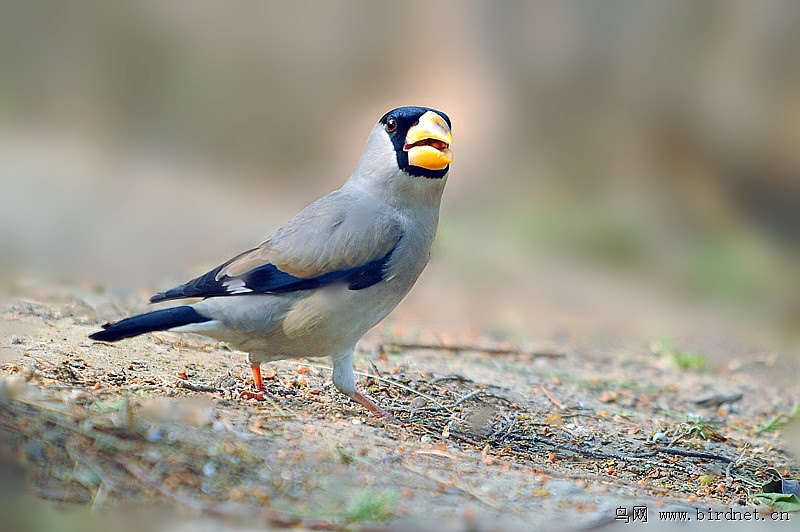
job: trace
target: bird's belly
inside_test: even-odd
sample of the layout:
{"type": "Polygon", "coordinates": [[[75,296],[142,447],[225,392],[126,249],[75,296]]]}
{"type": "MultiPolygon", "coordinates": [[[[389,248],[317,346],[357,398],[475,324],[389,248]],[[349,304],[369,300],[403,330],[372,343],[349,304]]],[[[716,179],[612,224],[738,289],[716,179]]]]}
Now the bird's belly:
{"type": "Polygon", "coordinates": [[[215,321],[197,324],[205,330],[192,331],[224,341],[241,350],[250,353],[252,360],[257,362],[300,357],[337,356],[351,349],[364,334],[392,311],[408,291],[413,283],[403,283],[396,279],[382,281],[363,290],[350,290],[345,286],[332,286],[293,296],[281,295],[246,295],[207,299],[197,305],[202,314],[216,316],[215,321]]]}
{"type": "Polygon", "coordinates": [[[299,356],[336,355],[352,348],[361,337],[395,308],[407,291],[397,291],[390,281],[383,281],[370,287],[355,291],[342,287],[319,290],[300,300],[288,311],[281,325],[281,336],[285,337],[285,344],[296,348],[301,346],[309,352],[299,356]]]}

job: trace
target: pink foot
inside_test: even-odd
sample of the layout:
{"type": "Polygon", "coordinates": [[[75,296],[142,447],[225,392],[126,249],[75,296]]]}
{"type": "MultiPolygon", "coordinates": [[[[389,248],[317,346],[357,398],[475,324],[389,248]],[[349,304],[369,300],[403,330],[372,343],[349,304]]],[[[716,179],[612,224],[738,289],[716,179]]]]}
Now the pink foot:
{"type": "Polygon", "coordinates": [[[397,419],[388,412],[377,405],[371,400],[359,392],[357,391],[350,397],[354,400],[372,412],[379,417],[383,417],[387,421],[394,423],[401,423],[397,419]]]}
{"type": "Polygon", "coordinates": [[[267,394],[265,390],[260,390],[253,392],[247,390],[242,392],[240,397],[247,400],[254,399],[260,401],[266,400],[267,394]]]}

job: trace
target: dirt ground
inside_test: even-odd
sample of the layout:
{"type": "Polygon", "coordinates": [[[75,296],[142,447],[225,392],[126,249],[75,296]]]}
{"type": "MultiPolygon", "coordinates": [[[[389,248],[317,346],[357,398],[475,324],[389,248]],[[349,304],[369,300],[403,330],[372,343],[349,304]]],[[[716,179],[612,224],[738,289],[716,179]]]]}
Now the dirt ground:
{"type": "MultiPolygon", "coordinates": [[[[759,512],[760,522],[792,529],[799,514],[775,513],[755,497],[769,480],[800,478],[800,463],[784,438],[786,421],[797,414],[798,384],[791,356],[761,345],[739,345],[724,358],[684,351],[667,342],[607,344],[574,340],[526,347],[478,333],[465,340],[432,338],[404,324],[402,316],[385,321],[361,340],[356,360],[358,386],[396,417],[397,423],[377,419],[333,389],[327,360],[295,360],[263,366],[273,401],[258,402],[239,398],[253,383],[243,354],[202,338],[160,332],[109,345],[86,338],[111,314],[125,316],[136,308],[102,293],[65,287],[9,296],[0,308],[0,454],[6,492],[2,499],[14,530],[129,528],[218,530],[291,527],[304,529],[429,530],[582,529],[592,527],[625,527],[625,521],[669,524],[665,511],[686,512],[694,525],[711,511],[759,512]]],[[[718,351],[730,350],[731,338],[718,351]]]]}

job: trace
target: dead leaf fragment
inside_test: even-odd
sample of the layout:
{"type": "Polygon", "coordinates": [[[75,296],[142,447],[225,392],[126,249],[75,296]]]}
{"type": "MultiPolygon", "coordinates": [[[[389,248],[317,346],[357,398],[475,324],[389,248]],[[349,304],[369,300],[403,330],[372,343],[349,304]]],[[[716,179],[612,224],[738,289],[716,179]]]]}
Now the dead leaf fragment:
{"type": "Polygon", "coordinates": [[[544,418],[544,423],[552,427],[560,427],[563,423],[563,419],[561,415],[557,413],[551,413],[544,418]]]}

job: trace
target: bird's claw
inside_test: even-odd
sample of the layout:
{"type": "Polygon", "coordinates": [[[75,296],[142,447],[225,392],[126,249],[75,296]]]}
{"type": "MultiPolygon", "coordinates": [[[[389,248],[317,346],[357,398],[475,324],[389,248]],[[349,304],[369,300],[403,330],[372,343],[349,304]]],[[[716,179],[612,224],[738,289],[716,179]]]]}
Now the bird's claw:
{"type": "Polygon", "coordinates": [[[382,413],[376,414],[385,421],[389,423],[396,424],[402,424],[402,422],[387,411],[384,410],[382,413]]]}
{"type": "Polygon", "coordinates": [[[241,393],[241,398],[246,400],[253,399],[258,401],[262,401],[266,400],[266,395],[267,395],[265,390],[260,390],[253,392],[246,390],[241,393]]]}

